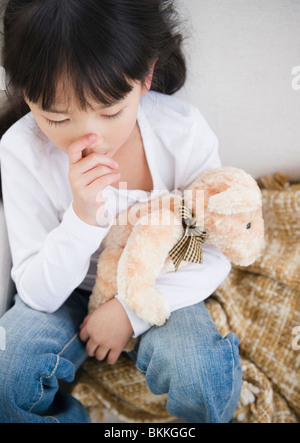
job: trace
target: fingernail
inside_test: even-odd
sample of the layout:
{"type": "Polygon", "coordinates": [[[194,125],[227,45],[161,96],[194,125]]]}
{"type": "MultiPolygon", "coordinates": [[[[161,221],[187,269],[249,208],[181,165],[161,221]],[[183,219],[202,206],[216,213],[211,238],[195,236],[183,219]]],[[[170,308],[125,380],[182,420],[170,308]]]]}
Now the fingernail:
{"type": "Polygon", "coordinates": [[[99,137],[98,136],[94,134],[90,134],[92,135],[89,135],[89,141],[97,141],[95,140],[99,137]]]}

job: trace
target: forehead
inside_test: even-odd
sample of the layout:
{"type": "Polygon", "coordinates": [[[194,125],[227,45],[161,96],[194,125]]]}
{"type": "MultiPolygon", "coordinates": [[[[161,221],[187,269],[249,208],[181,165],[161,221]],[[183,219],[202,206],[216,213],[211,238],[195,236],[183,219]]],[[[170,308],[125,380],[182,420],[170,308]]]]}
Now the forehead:
{"type": "Polygon", "coordinates": [[[84,105],[81,100],[77,97],[76,92],[72,85],[64,83],[59,83],[56,89],[54,98],[48,106],[43,106],[41,99],[37,104],[39,108],[47,112],[55,113],[60,114],[71,114],[80,111],[88,109],[104,109],[110,107],[94,99],[86,96],[84,105]]]}
{"type": "MultiPolygon", "coordinates": [[[[61,114],[72,114],[88,110],[99,111],[111,108],[126,101],[134,93],[135,89],[139,86],[138,83],[132,83],[132,91],[127,94],[123,99],[117,100],[112,99],[107,103],[103,103],[100,99],[98,100],[88,94],[86,94],[82,102],[82,97],[78,97],[75,89],[71,82],[60,81],[56,88],[54,98],[48,106],[43,106],[42,100],[38,100],[37,104],[40,109],[46,112],[61,114]]],[[[103,92],[101,96],[105,96],[103,92]]]]}

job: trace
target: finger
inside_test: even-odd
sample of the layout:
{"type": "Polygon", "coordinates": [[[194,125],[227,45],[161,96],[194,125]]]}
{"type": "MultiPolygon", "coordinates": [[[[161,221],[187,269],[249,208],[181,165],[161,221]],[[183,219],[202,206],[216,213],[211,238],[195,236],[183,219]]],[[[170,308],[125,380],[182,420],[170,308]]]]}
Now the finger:
{"type": "Polygon", "coordinates": [[[110,350],[105,347],[98,346],[95,356],[98,361],[104,361],[106,358],[110,350]]]}
{"type": "Polygon", "coordinates": [[[113,173],[101,177],[92,182],[89,186],[91,191],[97,193],[98,190],[98,193],[103,190],[108,186],[114,183],[119,181],[121,177],[121,174],[117,174],[113,173]]]}
{"type": "Polygon", "coordinates": [[[75,164],[82,159],[82,152],[89,146],[93,144],[98,140],[98,136],[95,134],[90,134],[83,137],[71,144],[68,150],[70,164],[75,164]]]}
{"type": "Polygon", "coordinates": [[[80,182],[82,185],[87,186],[91,185],[94,182],[99,179],[99,181],[102,177],[103,179],[107,176],[112,175],[116,178],[118,173],[114,173],[109,169],[102,166],[99,166],[82,175],[80,182]]]}
{"type": "Polygon", "coordinates": [[[91,316],[91,314],[90,314],[86,316],[84,320],[80,326],[80,329],[83,329],[84,328],[88,321],[91,316]]]}
{"type": "Polygon", "coordinates": [[[121,352],[117,350],[111,350],[107,358],[107,362],[109,365],[113,365],[116,364],[121,354],[121,352]]]}
{"type": "Polygon", "coordinates": [[[94,357],[96,354],[97,349],[99,345],[94,340],[90,339],[89,339],[86,345],[86,350],[87,354],[91,357],[94,357]]]}
{"type": "Polygon", "coordinates": [[[87,331],[87,329],[86,324],[81,330],[79,336],[80,340],[85,343],[87,342],[90,337],[87,331]]]}
{"type": "Polygon", "coordinates": [[[111,169],[115,170],[119,168],[119,164],[110,157],[106,155],[102,154],[99,154],[94,152],[95,153],[90,154],[86,157],[83,158],[78,166],[78,172],[83,174],[88,172],[96,167],[101,166],[111,169]]]}

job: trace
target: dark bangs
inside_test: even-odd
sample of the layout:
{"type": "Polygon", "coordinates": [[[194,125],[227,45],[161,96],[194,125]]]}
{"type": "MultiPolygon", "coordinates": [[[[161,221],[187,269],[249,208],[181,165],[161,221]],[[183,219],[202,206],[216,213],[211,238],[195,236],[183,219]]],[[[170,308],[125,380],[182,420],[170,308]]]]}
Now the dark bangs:
{"type": "MultiPolygon", "coordinates": [[[[100,1],[86,0],[50,0],[38,1],[25,2],[21,2],[23,11],[19,18],[16,51],[10,52],[5,62],[6,70],[12,90],[18,89],[20,94],[24,94],[34,103],[40,101],[42,108],[46,110],[51,109],[57,99],[58,86],[65,95],[62,100],[68,104],[71,85],[80,108],[85,109],[91,106],[89,102],[98,102],[109,106],[123,99],[132,89],[132,80],[143,80],[151,64],[143,58],[148,54],[141,54],[142,48],[140,38],[130,24],[130,11],[126,8],[115,7],[122,5],[122,1],[104,0],[100,1]]],[[[9,31],[9,23],[13,18],[8,8],[5,20],[5,40],[10,40],[9,31]]],[[[138,0],[131,3],[137,6],[138,0]]]]}
{"type": "Polygon", "coordinates": [[[158,92],[171,95],[178,91],[186,81],[186,66],[182,48],[182,36],[178,29],[178,16],[174,7],[174,0],[6,0],[0,7],[4,12],[4,31],[3,64],[6,73],[9,108],[0,111],[0,137],[18,119],[27,113],[29,109],[24,100],[24,93],[31,102],[40,103],[44,110],[50,110],[57,101],[63,101],[66,106],[75,96],[81,109],[89,108],[93,102],[109,106],[125,98],[135,81],[143,82],[155,62],[155,67],[151,89],[158,92]]]}

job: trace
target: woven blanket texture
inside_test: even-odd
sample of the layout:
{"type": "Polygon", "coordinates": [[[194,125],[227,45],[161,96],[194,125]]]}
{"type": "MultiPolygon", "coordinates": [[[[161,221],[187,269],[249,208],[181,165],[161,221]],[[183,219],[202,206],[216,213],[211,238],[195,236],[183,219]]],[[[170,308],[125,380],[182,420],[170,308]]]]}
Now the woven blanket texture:
{"type": "MultiPolygon", "coordinates": [[[[240,352],[242,360],[243,378],[242,394],[233,421],[245,423],[300,423],[300,184],[290,184],[284,174],[279,173],[272,177],[265,177],[258,181],[263,193],[263,203],[266,232],[266,248],[262,257],[253,265],[246,269],[234,267],[228,278],[219,288],[206,304],[215,323],[224,337],[231,331],[236,333],[240,340],[240,352]]],[[[137,370],[134,363],[125,355],[123,355],[114,367],[89,359],[83,366],[72,393],[79,400],[88,408],[93,421],[98,422],[103,419],[103,407],[125,422],[167,423],[176,419],[166,412],[167,396],[154,396],[147,387],[144,375],[137,370]]]]}

